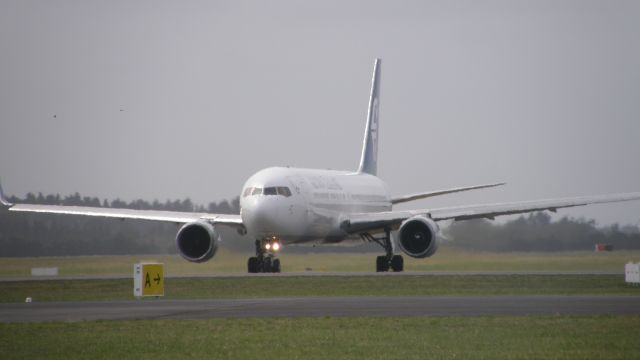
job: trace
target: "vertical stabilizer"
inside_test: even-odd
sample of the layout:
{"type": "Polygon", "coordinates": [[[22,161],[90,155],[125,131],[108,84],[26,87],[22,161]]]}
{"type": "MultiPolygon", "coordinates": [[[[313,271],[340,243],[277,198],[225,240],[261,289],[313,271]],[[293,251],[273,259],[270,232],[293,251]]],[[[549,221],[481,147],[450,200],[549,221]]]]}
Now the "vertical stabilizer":
{"type": "Polygon", "coordinates": [[[362,151],[358,172],[376,175],[377,173],[377,159],[378,145],[379,123],[380,83],[381,59],[376,59],[374,65],[370,98],[362,151]]]}

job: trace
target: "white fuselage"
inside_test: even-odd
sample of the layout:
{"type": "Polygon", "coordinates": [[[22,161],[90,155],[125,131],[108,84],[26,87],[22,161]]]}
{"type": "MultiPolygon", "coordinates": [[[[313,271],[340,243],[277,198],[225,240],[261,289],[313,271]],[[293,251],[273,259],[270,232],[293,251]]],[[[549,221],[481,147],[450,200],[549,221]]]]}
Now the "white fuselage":
{"type": "Polygon", "coordinates": [[[341,221],[345,214],[388,211],[392,209],[387,185],[376,176],[364,173],[326,170],[274,167],[262,170],[254,174],[246,181],[240,197],[241,217],[249,235],[257,239],[275,237],[284,243],[296,243],[313,241],[332,242],[340,242],[349,235],[340,229],[341,221]]]}

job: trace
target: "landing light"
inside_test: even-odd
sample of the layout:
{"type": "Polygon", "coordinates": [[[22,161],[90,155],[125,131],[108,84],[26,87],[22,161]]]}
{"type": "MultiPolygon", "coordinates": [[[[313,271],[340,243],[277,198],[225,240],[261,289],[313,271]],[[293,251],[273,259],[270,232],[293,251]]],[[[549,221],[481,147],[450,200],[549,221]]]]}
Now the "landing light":
{"type": "Polygon", "coordinates": [[[278,251],[280,247],[279,242],[278,244],[277,242],[273,244],[273,249],[274,251],[278,251]]]}
{"type": "Polygon", "coordinates": [[[265,246],[266,250],[270,250],[271,246],[270,242],[269,244],[268,242],[265,246]]]}

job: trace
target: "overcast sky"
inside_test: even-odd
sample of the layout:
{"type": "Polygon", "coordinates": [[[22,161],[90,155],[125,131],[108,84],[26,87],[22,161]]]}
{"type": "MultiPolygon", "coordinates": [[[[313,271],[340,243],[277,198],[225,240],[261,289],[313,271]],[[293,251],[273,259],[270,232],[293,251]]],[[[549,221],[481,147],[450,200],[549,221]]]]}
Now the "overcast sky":
{"type": "MultiPolygon", "coordinates": [[[[374,57],[383,58],[379,174],[396,194],[498,181],[509,182],[506,187],[415,202],[402,206],[417,208],[622,192],[640,191],[640,1],[314,1],[14,1],[0,0],[0,175],[6,193],[22,196],[28,191],[67,194],[74,192],[104,198],[163,200],[189,197],[202,204],[238,195],[246,178],[261,168],[278,165],[352,170],[358,163],[374,57]]],[[[640,219],[640,202],[561,210],[559,214],[596,219],[601,225],[616,222],[637,224],[640,219]]]]}

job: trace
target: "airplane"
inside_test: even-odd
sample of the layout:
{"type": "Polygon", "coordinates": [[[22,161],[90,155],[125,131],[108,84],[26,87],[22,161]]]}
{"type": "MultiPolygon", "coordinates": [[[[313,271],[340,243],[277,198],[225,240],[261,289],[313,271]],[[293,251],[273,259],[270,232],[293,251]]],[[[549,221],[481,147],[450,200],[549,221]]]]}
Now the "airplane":
{"type": "Polygon", "coordinates": [[[281,272],[281,263],[277,256],[283,245],[306,243],[338,243],[348,240],[359,239],[380,244],[385,254],[376,257],[376,272],[404,271],[404,258],[395,251],[397,247],[406,255],[416,258],[430,257],[436,252],[442,239],[438,223],[447,220],[460,221],[547,210],[554,212],[558,209],[600,203],[620,202],[640,199],[640,192],[555,199],[410,210],[393,210],[393,205],[405,202],[453,193],[501,186],[505,183],[495,183],[445,189],[391,197],[388,186],[377,176],[381,59],[375,59],[365,130],[359,166],[356,171],[343,171],[280,167],[270,167],[253,174],[244,184],[240,198],[241,211],[239,215],[68,206],[25,204],[11,204],[4,195],[0,185],[0,203],[10,211],[78,215],[167,222],[181,225],[176,236],[177,247],[182,257],[188,261],[198,263],[207,261],[215,255],[221,240],[219,229],[224,226],[235,228],[242,235],[247,234],[255,240],[255,255],[247,260],[248,273],[281,272]]]}

